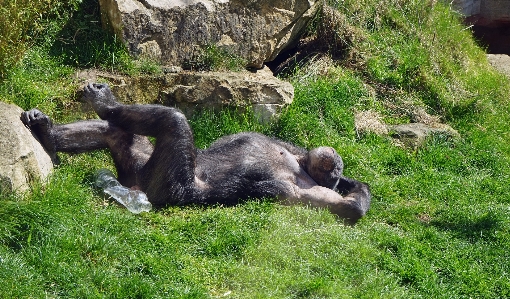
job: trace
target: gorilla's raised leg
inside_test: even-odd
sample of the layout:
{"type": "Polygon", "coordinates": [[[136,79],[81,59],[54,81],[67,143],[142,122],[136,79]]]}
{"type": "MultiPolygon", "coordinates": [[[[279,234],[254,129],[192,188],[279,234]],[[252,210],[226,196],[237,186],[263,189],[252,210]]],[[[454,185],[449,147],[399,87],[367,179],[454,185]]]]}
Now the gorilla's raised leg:
{"type": "Polygon", "coordinates": [[[156,205],[177,204],[190,201],[196,194],[195,182],[196,150],[194,144],[192,131],[184,115],[178,109],[156,105],[124,105],[117,102],[107,84],[89,84],[84,90],[84,99],[91,104],[98,115],[112,124],[119,127],[123,130],[133,134],[156,137],[156,143],[151,156],[141,171],[140,179],[142,190],[146,192],[151,202],[156,205]]]}
{"type": "Polygon", "coordinates": [[[123,185],[130,187],[137,185],[137,176],[142,168],[147,162],[152,152],[152,145],[146,137],[135,135],[127,132],[103,120],[91,120],[83,121],[62,125],[54,125],[49,117],[37,109],[33,109],[22,114],[21,118],[25,125],[31,128],[38,137],[43,145],[50,155],[56,156],[56,152],[66,152],[77,153],[109,148],[116,166],[119,180],[123,185]]]}

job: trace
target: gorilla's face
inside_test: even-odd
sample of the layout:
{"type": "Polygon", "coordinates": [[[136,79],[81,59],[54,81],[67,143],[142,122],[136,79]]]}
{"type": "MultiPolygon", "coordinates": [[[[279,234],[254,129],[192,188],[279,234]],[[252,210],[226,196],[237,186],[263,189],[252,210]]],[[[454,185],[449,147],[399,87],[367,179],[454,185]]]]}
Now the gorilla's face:
{"type": "Polygon", "coordinates": [[[336,151],[330,147],[320,147],[309,151],[308,156],[307,173],[321,186],[326,187],[331,189],[335,189],[343,172],[343,161],[336,151]]]}

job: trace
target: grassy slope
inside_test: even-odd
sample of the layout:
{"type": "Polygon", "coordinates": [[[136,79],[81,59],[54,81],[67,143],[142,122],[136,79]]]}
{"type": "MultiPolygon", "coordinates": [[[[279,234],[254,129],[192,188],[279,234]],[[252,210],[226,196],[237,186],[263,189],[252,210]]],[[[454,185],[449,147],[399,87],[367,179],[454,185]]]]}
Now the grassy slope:
{"type": "MultiPolygon", "coordinates": [[[[337,7],[349,21],[337,30],[355,33],[362,37],[347,45],[344,61],[321,76],[312,75],[307,65],[290,78],[296,87],[295,101],[276,124],[266,127],[253,123],[249,116],[238,116],[225,112],[218,115],[205,114],[192,119],[198,145],[202,147],[221,135],[246,130],[258,130],[307,147],[327,144],[335,147],[344,158],[347,175],[369,182],[374,196],[372,208],[356,227],[345,227],[326,211],[276,205],[270,201],[256,201],[233,207],[193,207],[171,208],[136,216],[117,206],[92,187],[91,177],[94,170],[112,163],[106,152],[62,156],[62,163],[46,187],[35,186],[32,195],[4,194],[0,205],[0,297],[70,297],[207,298],[211,297],[252,298],[493,298],[510,296],[510,270],[508,249],[510,244],[507,182],[510,176],[508,137],[508,84],[506,79],[490,70],[484,56],[448,8],[442,5],[423,5],[422,1],[367,1],[340,1],[337,7]],[[396,147],[389,139],[369,134],[358,135],[354,128],[353,111],[370,109],[378,111],[388,123],[406,121],[410,118],[403,107],[410,104],[427,108],[428,113],[441,117],[461,133],[463,139],[456,141],[437,135],[417,150],[396,147]]],[[[102,64],[112,68],[111,53],[119,50],[107,39],[95,44],[88,43],[83,49],[108,49],[83,63],[84,55],[73,49],[55,54],[55,47],[35,49],[0,87],[0,97],[26,109],[38,106],[60,121],[83,118],[74,99],[75,86],[71,78],[74,66],[102,64]]]]}

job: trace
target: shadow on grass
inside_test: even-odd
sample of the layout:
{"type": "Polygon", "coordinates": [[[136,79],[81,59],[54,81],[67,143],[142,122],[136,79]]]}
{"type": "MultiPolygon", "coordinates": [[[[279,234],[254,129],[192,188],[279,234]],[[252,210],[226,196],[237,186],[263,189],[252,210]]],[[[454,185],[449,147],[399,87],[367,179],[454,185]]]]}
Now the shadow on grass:
{"type": "Polygon", "coordinates": [[[2,219],[2,223],[0,225],[0,245],[3,244],[15,251],[21,250],[23,248],[31,245],[32,241],[39,239],[47,225],[52,222],[52,218],[43,211],[39,211],[36,205],[31,205],[23,203],[19,203],[8,200],[2,200],[0,203],[0,219],[2,219]]]}
{"type": "Polygon", "coordinates": [[[125,47],[118,37],[102,28],[101,22],[99,0],[84,0],[81,4],[76,12],[74,12],[57,36],[55,42],[51,45],[50,53],[52,56],[61,57],[65,64],[78,67],[111,67],[118,66],[127,55],[125,47]]]}
{"type": "Polygon", "coordinates": [[[475,243],[481,240],[492,241],[496,238],[495,233],[497,231],[501,228],[502,220],[500,215],[492,211],[490,211],[481,216],[471,219],[464,215],[449,216],[447,220],[440,220],[432,221],[430,224],[443,231],[448,231],[455,235],[457,238],[461,238],[473,243],[475,243]]]}

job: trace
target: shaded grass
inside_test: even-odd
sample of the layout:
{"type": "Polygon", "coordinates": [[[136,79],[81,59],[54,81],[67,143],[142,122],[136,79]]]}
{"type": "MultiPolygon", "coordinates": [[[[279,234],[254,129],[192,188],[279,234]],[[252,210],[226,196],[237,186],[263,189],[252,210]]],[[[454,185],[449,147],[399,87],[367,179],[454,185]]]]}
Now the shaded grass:
{"type": "Polygon", "coordinates": [[[23,58],[25,51],[32,46],[39,36],[44,36],[48,18],[52,18],[52,23],[56,24],[65,19],[68,12],[73,10],[77,5],[79,1],[60,1],[56,0],[38,1],[16,0],[18,1],[6,0],[1,0],[0,6],[0,80],[6,78],[11,68],[15,66],[23,58]]]}
{"type": "Polygon", "coordinates": [[[68,65],[83,68],[89,68],[93,67],[105,69],[112,72],[116,71],[128,73],[134,72],[135,64],[132,58],[130,58],[125,47],[119,38],[113,34],[106,31],[101,27],[99,0],[83,0],[74,13],[69,14],[67,20],[63,26],[51,33],[52,38],[50,38],[48,43],[50,55],[61,58],[62,62],[68,65]]]}

